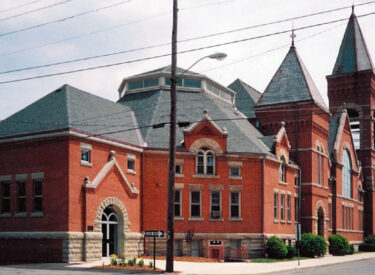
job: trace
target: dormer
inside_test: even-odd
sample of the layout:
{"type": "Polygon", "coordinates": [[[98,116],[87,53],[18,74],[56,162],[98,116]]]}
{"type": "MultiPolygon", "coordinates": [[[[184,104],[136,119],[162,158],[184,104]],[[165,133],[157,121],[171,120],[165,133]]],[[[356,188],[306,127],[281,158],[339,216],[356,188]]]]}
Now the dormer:
{"type": "Polygon", "coordinates": [[[205,109],[204,113],[203,118],[199,121],[193,124],[189,127],[184,130],[184,142],[186,150],[191,152],[196,153],[202,148],[208,148],[216,154],[221,154],[226,152],[227,148],[227,138],[228,134],[226,129],[219,126],[214,122],[211,119],[208,115],[207,111],[205,109]]]}

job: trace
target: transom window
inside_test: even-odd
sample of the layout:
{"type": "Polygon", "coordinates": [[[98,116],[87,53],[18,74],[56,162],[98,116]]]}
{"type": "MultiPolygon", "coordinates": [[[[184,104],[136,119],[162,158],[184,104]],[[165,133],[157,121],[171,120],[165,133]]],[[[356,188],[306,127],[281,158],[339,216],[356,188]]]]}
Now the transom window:
{"type": "Polygon", "coordinates": [[[342,194],[343,196],[348,198],[352,198],[352,174],[351,176],[352,168],[351,161],[349,152],[345,149],[343,152],[342,163],[343,164],[342,171],[342,194]]]}
{"type": "Polygon", "coordinates": [[[206,147],[202,147],[198,152],[196,160],[196,170],[197,174],[212,175],[214,175],[215,169],[215,163],[214,154],[210,149],[206,147]]]}

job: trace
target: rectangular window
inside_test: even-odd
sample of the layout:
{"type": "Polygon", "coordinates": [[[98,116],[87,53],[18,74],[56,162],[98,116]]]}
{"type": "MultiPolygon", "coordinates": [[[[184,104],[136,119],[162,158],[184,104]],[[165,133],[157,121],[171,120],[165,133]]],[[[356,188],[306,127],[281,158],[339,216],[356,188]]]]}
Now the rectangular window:
{"type": "Polygon", "coordinates": [[[181,256],[182,254],[182,245],[181,241],[178,240],[174,240],[174,256],[181,256]]]}
{"type": "Polygon", "coordinates": [[[183,86],[188,87],[197,88],[201,88],[201,82],[200,80],[188,79],[184,79],[183,84],[183,86]]]}
{"type": "Polygon", "coordinates": [[[201,255],[201,240],[192,240],[190,245],[191,249],[190,254],[191,252],[191,256],[196,257],[200,257],[201,255]]]}
{"type": "Polygon", "coordinates": [[[133,171],[135,170],[135,163],[134,159],[128,159],[127,162],[127,169],[133,171]]]}
{"type": "Polygon", "coordinates": [[[290,221],[291,221],[291,195],[287,195],[287,220],[290,221]]]}
{"type": "Polygon", "coordinates": [[[24,181],[17,181],[17,212],[20,213],[26,212],[26,182],[24,181]]]}
{"type": "Polygon", "coordinates": [[[295,222],[298,222],[299,220],[299,201],[298,197],[294,197],[294,206],[295,222]]]}
{"type": "Polygon", "coordinates": [[[34,179],[33,182],[33,211],[36,212],[42,212],[43,210],[43,197],[42,192],[43,180],[41,179],[34,179]]]}
{"type": "Polygon", "coordinates": [[[328,205],[328,219],[329,217],[328,226],[330,228],[332,228],[332,206],[330,202],[328,205]]]}
{"type": "Polygon", "coordinates": [[[179,164],[175,166],[175,174],[181,175],[182,173],[182,166],[183,165],[179,164]]]}
{"type": "Polygon", "coordinates": [[[299,180],[298,175],[296,175],[294,181],[294,186],[298,187],[299,185],[299,180]]]}
{"type": "Polygon", "coordinates": [[[240,216],[240,193],[238,192],[230,192],[230,217],[233,218],[239,218],[240,216]]]}
{"type": "Polygon", "coordinates": [[[175,217],[181,217],[181,205],[182,207],[181,200],[181,190],[175,190],[175,198],[174,205],[175,213],[175,217]]]}
{"type": "Polygon", "coordinates": [[[281,194],[280,197],[280,218],[281,220],[285,220],[285,194],[281,194]]]}
{"type": "Polygon", "coordinates": [[[211,191],[211,215],[210,215],[212,219],[216,219],[221,218],[221,192],[219,191],[211,191]]]}
{"type": "Polygon", "coordinates": [[[82,147],[81,152],[81,161],[88,162],[86,163],[91,163],[91,151],[88,149],[83,149],[82,147]]]}
{"type": "Polygon", "coordinates": [[[135,173],[135,164],[136,156],[132,154],[127,154],[127,172],[133,174],[135,173]]]}
{"type": "Polygon", "coordinates": [[[277,220],[278,218],[278,193],[274,193],[274,219],[277,220]]]}
{"type": "Polygon", "coordinates": [[[324,185],[324,158],[321,154],[320,159],[321,157],[321,168],[320,166],[321,170],[321,174],[320,172],[321,176],[321,180],[320,184],[323,185],[324,185]]]}
{"type": "Polygon", "coordinates": [[[233,177],[237,177],[241,176],[240,171],[240,167],[230,167],[230,176],[233,177]]]}
{"type": "Polygon", "coordinates": [[[363,231],[361,230],[363,230],[363,211],[361,210],[360,209],[358,214],[359,222],[359,230],[363,231]]]}
{"type": "Polygon", "coordinates": [[[191,209],[190,214],[191,212],[191,217],[201,217],[201,196],[200,191],[191,191],[191,209]]]}
{"type": "Polygon", "coordinates": [[[1,182],[1,213],[10,213],[10,182],[1,182]]]}
{"type": "Polygon", "coordinates": [[[317,161],[316,166],[317,164],[316,168],[317,174],[317,184],[320,184],[320,155],[317,153],[316,157],[317,161]]]}
{"type": "Polygon", "coordinates": [[[342,206],[342,229],[345,229],[345,208],[346,207],[342,206]]]}

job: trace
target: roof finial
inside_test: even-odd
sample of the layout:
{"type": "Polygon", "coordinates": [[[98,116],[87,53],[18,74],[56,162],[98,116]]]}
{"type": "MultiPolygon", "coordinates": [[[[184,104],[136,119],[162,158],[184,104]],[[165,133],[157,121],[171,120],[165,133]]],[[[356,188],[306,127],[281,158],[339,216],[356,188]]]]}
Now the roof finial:
{"type": "Polygon", "coordinates": [[[294,43],[294,39],[296,36],[294,33],[294,21],[292,24],[292,34],[289,36],[293,39],[292,40],[291,48],[294,48],[295,47],[294,43]]]}
{"type": "Polygon", "coordinates": [[[354,14],[354,7],[355,7],[353,2],[352,7],[352,14],[354,14]]]}

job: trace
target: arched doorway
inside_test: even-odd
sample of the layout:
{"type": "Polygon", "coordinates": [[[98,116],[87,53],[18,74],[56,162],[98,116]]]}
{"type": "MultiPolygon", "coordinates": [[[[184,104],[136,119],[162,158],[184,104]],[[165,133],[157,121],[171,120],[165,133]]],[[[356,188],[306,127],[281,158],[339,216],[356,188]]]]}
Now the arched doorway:
{"type": "Polygon", "coordinates": [[[104,257],[108,257],[113,254],[117,254],[118,250],[118,218],[116,212],[112,206],[113,205],[108,205],[103,212],[102,217],[102,231],[103,235],[102,244],[102,256],[104,257]]]}
{"type": "Polygon", "coordinates": [[[319,207],[318,211],[317,215],[318,213],[318,229],[317,231],[318,235],[324,237],[324,212],[322,207],[319,207]]]}

